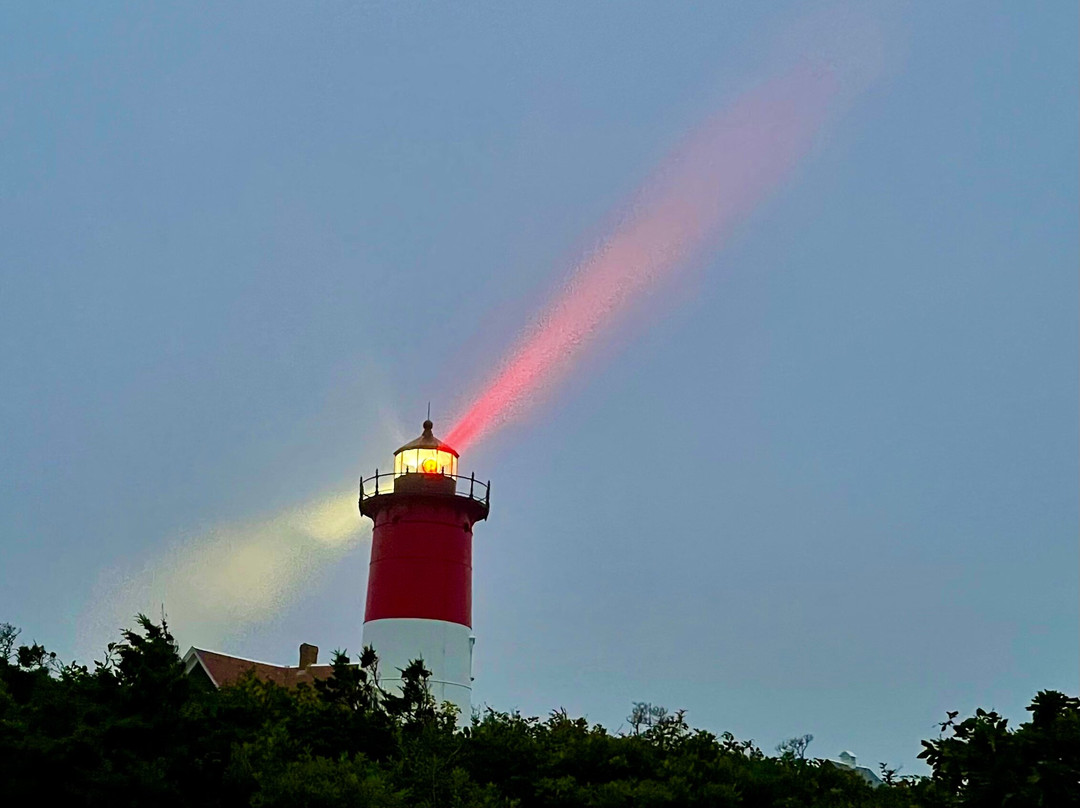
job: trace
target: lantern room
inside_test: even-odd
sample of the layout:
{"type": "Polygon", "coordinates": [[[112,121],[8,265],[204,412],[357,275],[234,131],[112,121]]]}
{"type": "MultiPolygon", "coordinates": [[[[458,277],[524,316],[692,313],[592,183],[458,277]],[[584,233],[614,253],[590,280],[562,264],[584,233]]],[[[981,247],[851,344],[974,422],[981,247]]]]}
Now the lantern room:
{"type": "Polygon", "coordinates": [[[398,449],[394,454],[394,478],[410,474],[440,475],[455,477],[457,473],[458,452],[434,436],[432,431],[433,425],[432,421],[426,419],[423,424],[423,432],[421,436],[398,449]]]}
{"type": "Polygon", "coordinates": [[[375,519],[383,509],[412,502],[414,508],[419,499],[428,500],[429,506],[434,499],[453,498],[453,509],[464,510],[472,522],[486,519],[489,507],[490,484],[477,480],[473,474],[462,478],[458,473],[459,453],[433,435],[431,420],[426,420],[420,437],[404,445],[394,452],[393,472],[377,473],[360,481],[359,509],[362,515],[375,519]]]}

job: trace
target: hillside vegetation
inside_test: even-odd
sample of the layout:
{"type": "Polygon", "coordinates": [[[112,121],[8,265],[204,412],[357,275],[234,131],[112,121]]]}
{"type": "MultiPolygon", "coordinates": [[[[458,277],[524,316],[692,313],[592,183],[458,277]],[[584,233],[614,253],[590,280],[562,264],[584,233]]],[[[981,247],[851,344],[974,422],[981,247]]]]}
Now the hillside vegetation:
{"type": "Polygon", "coordinates": [[[1040,692],[1029,707],[1030,719],[1013,730],[1002,716],[981,710],[960,722],[953,713],[943,722],[941,737],[923,742],[922,755],[933,769],[930,778],[899,778],[885,770],[886,783],[874,789],[852,770],[804,757],[806,739],[795,739],[772,757],[750,742],[691,728],[682,714],[636,704],[626,733],[615,734],[558,710],[543,719],[487,710],[461,729],[451,708],[434,704],[424,685],[428,674],[419,662],[407,668],[401,694],[386,693],[378,685],[378,661],[369,649],[353,665],[345,654],[335,654],[333,678],[291,691],[250,678],[218,691],[186,677],[169,628],[140,616],[137,630],[126,631],[93,668],[60,662],[40,645],[18,646],[16,629],[0,625],[0,791],[6,805],[131,806],[486,806],[1052,806],[1080,805],[1080,701],[1053,691],[1040,692]]]}

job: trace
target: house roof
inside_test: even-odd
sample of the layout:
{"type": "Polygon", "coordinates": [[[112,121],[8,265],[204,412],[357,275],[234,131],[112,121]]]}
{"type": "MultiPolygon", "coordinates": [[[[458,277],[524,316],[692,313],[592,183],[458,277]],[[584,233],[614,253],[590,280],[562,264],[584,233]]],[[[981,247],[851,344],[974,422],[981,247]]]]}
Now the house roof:
{"type": "Polygon", "coordinates": [[[268,681],[287,688],[293,688],[301,684],[327,679],[332,675],[332,667],[327,664],[315,664],[305,667],[282,666],[228,655],[203,649],[192,647],[184,656],[185,671],[188,675],[199,666],[216,688],[234,684],[251,670],[259,681],[268,681]]]}
{"type": "Polygon", "coordinates": [[[879,776],[870,768],[856,765],[857,759],[851,752],[845,751],[840,753],[838,761],[828,760],[825,761],[839,768],[843,768],[853,771],[857,774],[872,787],[880,786],[884,783],[879,776]]]}

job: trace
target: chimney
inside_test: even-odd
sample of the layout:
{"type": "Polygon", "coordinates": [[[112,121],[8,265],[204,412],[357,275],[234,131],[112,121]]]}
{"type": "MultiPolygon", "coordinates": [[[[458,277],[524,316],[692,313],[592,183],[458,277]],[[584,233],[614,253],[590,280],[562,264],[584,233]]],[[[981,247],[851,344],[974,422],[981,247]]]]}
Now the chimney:
{"type": "Polygon", "coordinates": [[[302,643],[299,647],[299,667],[305,669],[317,663],[318,651],[318,647],[307,643],[302,643]]]}

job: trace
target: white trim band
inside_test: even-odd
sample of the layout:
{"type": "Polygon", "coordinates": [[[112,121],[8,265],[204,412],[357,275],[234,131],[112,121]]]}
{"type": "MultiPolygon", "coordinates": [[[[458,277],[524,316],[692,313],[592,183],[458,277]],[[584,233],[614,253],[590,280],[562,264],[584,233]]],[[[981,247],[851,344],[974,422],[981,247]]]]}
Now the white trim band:
{"type": "Polygon", "coordinates": [[[429,681],[431,693],[437,702],[449,701],[459,707],[461,720],[467,722],[471,716],[472,656],[473,640],[469,626],[446,621],[415,618],[385,618],[364,623],[362,644],[373,646],[379,658],[380,681],[386,689],[400,688],[400,669],[404,669],[413,659],[423,659],[425,667],[432,672],[429,681]]]}

